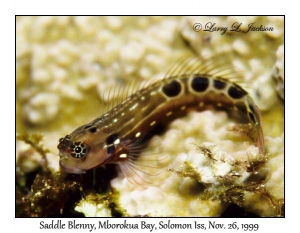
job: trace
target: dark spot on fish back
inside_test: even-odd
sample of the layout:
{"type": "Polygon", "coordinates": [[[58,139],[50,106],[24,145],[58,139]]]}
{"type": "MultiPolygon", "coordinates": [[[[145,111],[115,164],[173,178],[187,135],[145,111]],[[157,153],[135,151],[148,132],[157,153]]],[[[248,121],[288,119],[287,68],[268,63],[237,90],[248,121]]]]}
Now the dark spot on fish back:
{"type": "Polygon", "coordinates": [[[224,81],[217,79],[215,79],[214,82],[214,87],[219,90],[221,90],[225,88],[226,87],[226,83],[224,81]]]}
{"type": "Polygon", "coordinates": [[[194,91],[199,92],[204,92],[208,87],[209,86],[209,82],[208,78],[204,77],[194,77],[192,81],[191,85],[194,91]]]}
{"type": "Polygon", "coordinates": [[[237,85],[233,85],[229,88],[228,92],[229,96],[235,99],[238,99],[244,97],[247,93],[247,92],[237,85]]]}
{"type": "Polygon", "coordinates": [[[179,94],[181,90],[181,86],[179,82],[175,80],[171,81],[173,82],[168,83],[163,86],[162,90],[166,96],[170,97],[174,97],[178,95],[179,94]]]}

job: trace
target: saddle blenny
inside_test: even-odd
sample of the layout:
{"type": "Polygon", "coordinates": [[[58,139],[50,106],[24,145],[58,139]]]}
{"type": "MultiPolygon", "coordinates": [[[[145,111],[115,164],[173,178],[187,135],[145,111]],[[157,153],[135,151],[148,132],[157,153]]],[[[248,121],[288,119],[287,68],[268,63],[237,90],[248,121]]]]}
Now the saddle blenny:
{"type": "Polygon", "coordinates": [[[197,111],[202,111],[213,108],[219,109],[223,109],[228,112],[233,112],[238,114],[251,128],[249,135],[258,148],[260,154],[264,154],[264,140],[260,112],[249,93],[239,85],[231,79],[218,74],[227,69],[221,68],[209,59],[196,58],[185,58],[175,64],[163,79],[157,81],[145,87],[139,88],[136,92],[129,94],[124,90],[125,95],[124,99],[105,113],[91,122],[79,127],[70,134],[60,139],[58,145],[60,160],[60,167],[65,173],[80,174],[84,173],[88,170],[111,163],[115,163],[119,165],[125,177],[129,180],[135,180],[133,176],[138,174],[134,169],[142,169],[137,167],[135,161],[139,154],[145,147],[146,143],[150,140],[149,136],[159,124],[167,124],[178,117],[183,115],[192,110],[197,111]]]}

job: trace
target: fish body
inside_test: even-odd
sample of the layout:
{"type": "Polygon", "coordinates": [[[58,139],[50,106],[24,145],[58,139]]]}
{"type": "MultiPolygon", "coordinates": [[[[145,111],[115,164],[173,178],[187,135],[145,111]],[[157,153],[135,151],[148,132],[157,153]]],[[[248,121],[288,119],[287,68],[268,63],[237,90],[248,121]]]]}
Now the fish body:
{"type": "Polygon", "coordinates": [[[118,163],[126,178],[135,174],[134,169],[136,169],[135,159],[143,149],[150,137],[157,127],[164,125],[176,118],[192,110],[202,111],[213,108],[225,110],[233,115],[237,115],[245,122],[251,125],[251,131],[250,136],[257,145],[260,153],[264,154],[264,145],[261,121],[259,110],[250,96],[241,86],[230,80],[214,74],[211,74],[214,69],[210,68],[206,65],[200,69],[191,69],[191,67],[177,71],[173,71],[171,75],[165,78],[137,91],[118,104],[109,111],[91,122],[78,128],[70,134],[60,139],[58,146],[60,158],[60,165],[63,170],[68,173],[80,174],[84,173],[88,170],[110,163],[118,163]]]}

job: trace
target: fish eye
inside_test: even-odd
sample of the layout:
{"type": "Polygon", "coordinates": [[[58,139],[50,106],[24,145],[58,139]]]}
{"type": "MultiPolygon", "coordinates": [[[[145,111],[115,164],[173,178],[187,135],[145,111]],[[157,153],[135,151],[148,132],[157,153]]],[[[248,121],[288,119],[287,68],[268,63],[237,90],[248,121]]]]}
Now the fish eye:
{"type": "Polygon", "coordinates": [[[80,142],[74,142],[71,147],[72,149],[71,156],[75,158],[80,159],[86,156],[87,152],[87,147],[84,143],[80,142]]]}

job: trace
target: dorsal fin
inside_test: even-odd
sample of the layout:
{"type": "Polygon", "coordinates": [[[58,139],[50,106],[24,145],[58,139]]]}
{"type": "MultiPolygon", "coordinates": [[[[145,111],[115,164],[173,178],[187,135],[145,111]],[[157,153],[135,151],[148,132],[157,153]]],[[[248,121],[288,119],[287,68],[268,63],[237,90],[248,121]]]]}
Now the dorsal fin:
{"type": "MultiPolygon", "coordinates": [[[[173,77],[185,75],[198,74],[202,74],[208,75],[214,77],[221,77],[232,82],[246,87],[244,77],[242,72],[237,70],[231,63],[230,57],[226,54],[218,54],[220,55],[209,57],[205,57],[190,55],[183,56],[174,64],[171,67],[166,73],[163,79],[167,79],[173,77]]],[[[161,79],[152,79],[145,81],[135,79],[127,83],[123,88],[119,85],[110,88],[103,93],[102,99],[102,103],[106,106],[104,113],[115,107],[118,104],[123,102],[130,96],[140,90],[160,80],[161,79]]]]}
{"type": "Polygon", "coordinates": [[[164,77],[166,79],[172,77],[184,75],[199,74],[206,74],[215,77],[221,77],[235,83],[242,84],[245,82],[244,77],[242,72],[232,65],[231,60],[229,56],[225,54],[221,54],[211,57],[205,57],[190,55],[180,58],[168,71],[164,77]]]}

